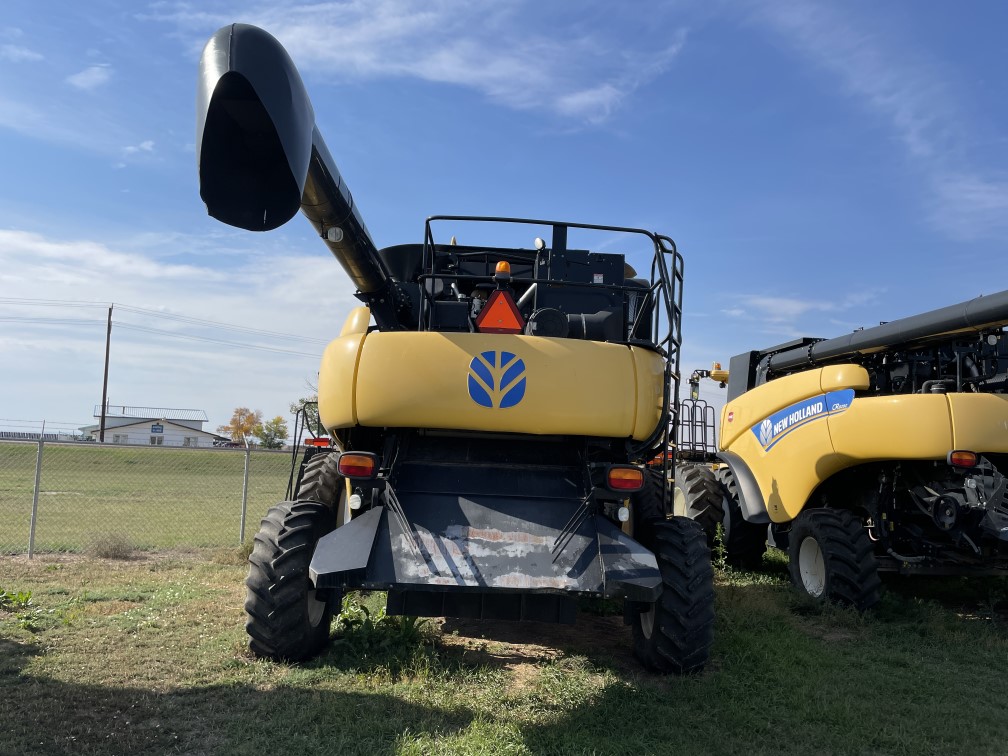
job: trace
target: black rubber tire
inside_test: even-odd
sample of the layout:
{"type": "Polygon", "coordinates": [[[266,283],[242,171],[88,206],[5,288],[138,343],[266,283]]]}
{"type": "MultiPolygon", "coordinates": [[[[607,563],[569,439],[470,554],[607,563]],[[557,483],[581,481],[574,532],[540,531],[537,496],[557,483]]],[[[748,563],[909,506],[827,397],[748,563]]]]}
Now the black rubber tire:
{"type": "Polygon", "coordinates": [[[880,598],[881,584],[873,545],[860,518],[850,511],[826,508],[816,508],[803,510],[794,521],[790,534],[789,553],[789,568],[792,579],[800,593],[816,601],[831,601],[864,611],[875,605],[880,598]]]}
{"type": "Polygon", "coordinates": [[[715,473],[715,477],[722,486],[723,498],[722,505],[723,515],[722,524],[725,559],[728,565],[740,569],[752,570],[760,568],[767,545],[768,526],[747,522],[742,515],[736,478],[727,466],[722,466],[715,473]]]}
{"type": "Polygon", "coordinates": [[[337,467],[339,454],[331,452],[323,452],[316,454],[305,464],[295,497],[299,501],[319,501],[335,509],[344,479],[339,475],[337,467]]]}
{"type": "Polygon", "coordinates": [[[644,472],[644,484],[641,490],[631,495],[631,510],[633,518],[633,538],[651,551],[655,551],[655,525],[665,521],[672,502],[671,491],[668,491],[668,486],[661,469],[646,468],[644,472]],[[663,503],[663,489],[667,492],[663,503]]]}
{"type": "Polygon", "coordinates": [[[722,523],[724,490],[711,469],[703,464],[678,464],[675,469],[673,499],[674,497],[674,515],[687,517],[699,523],[706,535],[708,547],[713,549],[718,525],[722,523]]]}
{"type": "Polygon", "coordinates": [[[674,517],[655,526],[656,558],[662,579],[662,590],[656,603],[637,607],[644,610],[634,614],[632,620],[634,655],[647,667],[660,673],[689,674],[701,671],[709,659],[715,617],[713,575],[705,534],[698,523],[683,517],[674,517]]]}
{"type": "Polygon", "coordinates": [[[339,595],[317,595],[309,576],[309,564],[318,540],[335,527],[335,514],[331,508],[320,502],[282,502],[268,511],[255,538],[246,585],[246,631],[250,638],[249,647],[254,656],[285,661],[302,661],[316,656],[328,642],[334,607],[339,604],[339,595]]]}

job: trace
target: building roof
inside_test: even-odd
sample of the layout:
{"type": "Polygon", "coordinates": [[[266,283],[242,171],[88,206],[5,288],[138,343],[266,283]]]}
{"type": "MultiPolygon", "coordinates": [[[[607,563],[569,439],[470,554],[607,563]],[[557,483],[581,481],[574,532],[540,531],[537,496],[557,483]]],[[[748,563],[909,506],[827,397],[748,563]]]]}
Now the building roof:
{"type": "MultiPolygon", "coordinates": [[[[131,418],[142,420],[148,419],[153,420],[161,419],[205,422],[209,419],[203,410],[189,409],[157,408],[109,405],[106,409],[106,417],[131,418]]],[[[95,406],[93,417],[101,417],[101,404],[95,406]]]]}
{"type": "MultiPolygon", "coordinates": [[[[126,430],[138,428],[153,423],[162,423],[180,429],[187,434],[198,434],[202,437],[208,436],[216,439],[229,440],[228,437],[224,436],[208,431],[180,425],[167,420],[146,418],[142,418],[133,423],[112,427],[105,427],[106,434],[120,433],[126,430]]],[[[78,430],[85,434],[96,433],[100,432],[100,425],[96,424],[82,427],[78,430]]]]}

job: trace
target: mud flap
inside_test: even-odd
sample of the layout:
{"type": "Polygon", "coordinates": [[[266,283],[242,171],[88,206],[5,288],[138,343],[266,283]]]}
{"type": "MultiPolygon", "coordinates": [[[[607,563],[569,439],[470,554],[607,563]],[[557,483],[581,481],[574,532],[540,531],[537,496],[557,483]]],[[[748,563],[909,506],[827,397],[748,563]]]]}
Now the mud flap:
{"type": "Polygon", "coordinates": [[[322,538],[311,561],[310,574],[317,587],[360,588],[403,592],[551,594],[593,596],[651,602],[659,596],[661,580],[654,555],[601,516],[591,516],[579,499],[531,499],[480,494],[456,495],[409,493],[400,502],[389,488],[388,506],[377,506],[322,538]]]}

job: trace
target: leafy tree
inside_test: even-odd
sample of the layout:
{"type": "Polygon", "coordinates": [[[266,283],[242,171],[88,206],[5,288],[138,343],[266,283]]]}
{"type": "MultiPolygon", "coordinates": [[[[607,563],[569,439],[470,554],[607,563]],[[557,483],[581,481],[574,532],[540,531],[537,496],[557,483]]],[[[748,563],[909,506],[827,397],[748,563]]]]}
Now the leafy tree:
{"type": "Polygon", "coordinates": [[[296,416],[301,412],[303,407],[307,418],[307,428],[316,433],[320,432],[320,423],[317,404],[318,399],[317,392],[313,394],[303,397],[290,404],[290,412],[296,416]]]}
{"type": "Polygon", "coordinates": [[[228,435],[232,441],[241,443],[249,436],[255,435],[254,430],[262,421],[261,411],[253,411],[246,407],[236,407],[229,424],[217,427],[217,432],[222,435],[228,435]]]}
{"type": "Polygon", "coordinates": [[[256,425],[252,434],[259,438],[263,447],[269,449],[277,449],[281,448],[288,435],[288,427],[285,419],[281,416],[277,416],[265,423],[260,423],[256,425]]]}

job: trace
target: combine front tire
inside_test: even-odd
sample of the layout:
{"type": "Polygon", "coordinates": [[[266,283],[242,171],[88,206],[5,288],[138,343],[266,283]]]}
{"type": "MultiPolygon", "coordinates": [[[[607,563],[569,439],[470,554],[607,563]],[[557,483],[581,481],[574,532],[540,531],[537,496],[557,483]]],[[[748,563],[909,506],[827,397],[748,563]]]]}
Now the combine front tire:
{"type": "Polygon", "coordinates": [[[662,673],[688,674],[701,671],[709,658],[709,650],[713,640],[714,608],[713,573],[704,532],[698,524],[686,518],[675,517],[654,527],[655,554],[662,579],[662,590],[656,602],[645,606],[633,618],[634,653],[645,666],[662,673]]]}
{"type": "Polygon", "coordinates": [[[832,601],[854,607],[860,611],[870,608],[879,600],[881,585],[873,545],[860,519],[848,510],[822,509],[805,509],[795,520],[790,534],[789,549],[789,567],[792,579],[800,592],[817,601],[832,601]]]}
{"type": "Polygon", "coordinates": [[[284,502],[271,508],[263,520],[250,557],[250,570],[246,580],[247,596],[245,603],[247,633],[250,637],[249,648],[254,655],[275,660],[300,661],[316,656],[328,641],[334,607],[339,604],[339,596],[317,592],[309,577],[309,564],[318,540],[335,527],[335,514],[331,508],[313,501],[299,502],[284,502]]]}

